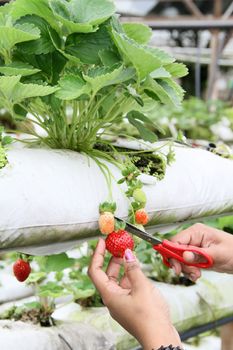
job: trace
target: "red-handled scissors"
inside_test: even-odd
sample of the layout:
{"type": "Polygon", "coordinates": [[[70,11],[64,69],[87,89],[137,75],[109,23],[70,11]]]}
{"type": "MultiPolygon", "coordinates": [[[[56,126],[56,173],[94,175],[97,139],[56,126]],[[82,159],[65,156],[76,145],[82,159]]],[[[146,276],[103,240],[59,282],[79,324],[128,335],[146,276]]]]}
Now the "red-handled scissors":
{"type": "Polygon", "coordinates": [[[171,267],[171,264],[169,263],[169,259],[175,259],[182,263],[186,265],[193,266],[200,268],[210,268],[213,264],[213,258],[207,254],[199,248],[191,245],[184,245],[171,242],[172,241],[164,240],[162,241],[145,232],[141,230],[135,226],[119,218],[115,217],[119,221],[125,223],[125,227],[127,231],[148,242],[152,244],[154,250],[158,251],[163,257],[163,262],[166,266],[171,267]],[[188,251],[203,257],[205,261],[203,262],[197,262],[189,263],[184,260],[183,255],[184,251],[188,251]]]}

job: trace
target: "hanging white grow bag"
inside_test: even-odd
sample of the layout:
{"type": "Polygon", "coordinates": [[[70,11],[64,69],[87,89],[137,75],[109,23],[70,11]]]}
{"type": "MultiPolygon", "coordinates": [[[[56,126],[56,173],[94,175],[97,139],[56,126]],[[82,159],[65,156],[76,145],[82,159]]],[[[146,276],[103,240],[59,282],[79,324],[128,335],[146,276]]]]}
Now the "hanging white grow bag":
{"type": "MultiPolygon", "coordinates": [[[[172,285],[165,283],[157,282],[153,282],[162,293],[169,305],[173,323],[177,330],[182,333],[196,327],[215,322],[233,315],[233,296],[232,292],[233,284],[233,279],[232,275],[222,274],[205,270],[202,277],[195,285],[187,287],[179,285],[172,285]]],[[[64,307],[56,310],[53,315],[54,319],[60,321],[78,322],[83,325],[86,324],[96,329],[103,335],[112,334],[111,338],[116,340],[115,345],[112,349],[122,350],[135,348],[137,344],[136,340],[128,333],[115,321],[111,317],[107,308],[88,308],[76,311],[77,305],[72,303],[73,307],[64,307]]]]}
{"type": "MultiPolygon", "coordinates": [[[[0,170],[0,250],[17,250],[35,254],[47,254],[66,250],[72,246],[75,241],[89,238],[98,235],[98,210],[99,204],[107,199],[109,194],[105,177],[96,162],[85,155],[71,151],[42,149],[16,148],[8,151],[7,155],[9,163],[6,167],[0,170]]],[[[233,213],[233,161],[222,158],[204,150],[181,147],[175,147],[176,161],[167,168],[165,179],[158,181],[147,179],[144,188],[147,197],[147,208],[150,218],[149,226],[158,227],[162,225],[181,222],[187,220],[222,214],[233,213]]],[[[113,199],[117,204],[117,216],[127,218],[129,203],[124,194],[125,187],[116,183],[121,177],[120,170],[110,163],[106,164],[114,177],[112,184],[113,199]]]]}
{"type": "MultiPolygon", "coordinates": [[[[63,306],[59,306],[52,316],[58,325],[49,328],[45,328],[35,325],[5,320],[0,321],[0,330],[1,350],[15,350],[15,344],[17,344],[17,350],[65,350],[69,349],[78,350],[129,350],[136,347],[137,341],[128,333],[115,321],[111,317],[106,307],[90,308],[82,308],[74,303],[63,306]]],[[[169,304],[173,323],[178,331],[182,332],[229,317],[233,314],[233,296],[232,292],[233,284],[233,278],[231,275],[221,274],[215,272],[203,271],[203,276],[195,285],[187,287],[154,282],[166,299],[169,304]]]]}
{"type": "Polygon", "coordinates": [[[6,321],[0,321],[0,330],[1,350],[33,350],[66,350],[70,349],[77,350],[110,350],[116,349],[114,346],[114,339],[111,340],[109,332],[104,335],[98,332],[95,328],[88,325],[69,323],[62,324],[61,326],[48,328],[43,328],[39,326],[28,324],[22,322],[6,321]]]}
{"type": "Polygon", "coordinates": [[[13,275],[11,266],[4,267],[2,262],[1,261],[0,280],[0,305],[7,302],[14,300],[22,299],[31,295],[34,293],[34,289],[30,286],[27,285],[23,283],[19,283],[13,275]]]}

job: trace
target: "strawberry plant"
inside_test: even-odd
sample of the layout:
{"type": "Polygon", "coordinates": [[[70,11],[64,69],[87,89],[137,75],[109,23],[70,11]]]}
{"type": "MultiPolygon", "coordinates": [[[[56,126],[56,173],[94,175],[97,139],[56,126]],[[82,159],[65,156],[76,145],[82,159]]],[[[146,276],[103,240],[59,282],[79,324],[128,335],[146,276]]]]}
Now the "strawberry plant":
{"type": "Polygon", "coordinates": [[[3,136],[3,129],[0,125],[0,169],[1,169],[6,166],[6,165],[8,162],[6,154],[7,145],[10,143],[11,143],[12,140],[10,136],[3,136]]]}
{"type": "MultiPolygon", "coordinates": [[[[46,327],[54,325],[54,321],[51,316],[56,307],[56,299],[64,296],[68,297],[68,302],[73,301],[83,306],[103,306],[100,296],[94,287],[91,281],[86,274],[93,250],[96,245],[96,241],[91,241],[85,254],[75,259],[70,257],[65,253],[48,256],[34,257],[30,274],[26,281],[27,284],[33,286],[35,291],[36,301],[23,304],[19,306],[14,306],[0,314],[0,319],[10,319],[39,324],[46,327]]],[[[22,260],[24,265],[28,269],[28,265],[26,266],[25,255],[22,259],[18,259],[15,264],[14,270],[19,278],[24,277],[25,270],[18,269],[18,263],[21,269],[22,260]]],[[[15,261],[16,253],[6,254],[6,258],[11,261],[15,261]]],[[[79,255],[81,251],[78,246],[77,250],[79,255]]],[[[106,260],[105,265],[108,265],[106,260]]]]}
{"type": "MultiPolygon", "coordinates": [[[[189,99],[183,101],[182,105],[178,107],[172,107],[168,105],[161,105],[158,103],[156,107],[149,99],[146,100],[144,106],[138,108],[139,111],[150,115],[150,119],[156,124],[157,130],[160,125],[160,128],[158,136],[176,137],[181,130],[185,137],[192,139],[201,139],[215,142],[222,138],[214,132],[213,125],[221,124],[231,129],[233,126],[233,111],[232,107],[229,103],[221,101],[205,101],[191,96],[189,99]]],[[[111,132],[119,134],[127,134],[133,137],[139,137],[138,132],[128,123],[123,122],[119,124],[111,126],[111,132]]],[[[155,129],[151,125],[150,129],[155,132],[155,129]]]]}
{"type": "Polygon", "coordinates": [[[148,46],[152,31],[146,25],[131,23],[121,24],[115,13],[114,3],[109,0],[30,0],[17,0],[0,8],[0,105],[9,111],[14,120],[26,120],[44,129],[47,134],[43,137],[35,130],[30,132],[35,136],[34,141],[55,148],[70,149],[87,153],[94,158],[99,157],[106,158],[106,154],[95,148],[96,142],[105,144],[109,128],[114,124],[118,124],[123,118],[127,118],[143,139],[152,142],[156,140],[156,134],[148,129],[146,125],[154,125],[146,114],[137,112],[137,106],[143,106],[146,98],[170,105],[179,106],[183,96],[183,91],[173,79],[188,74],[184,65],[175,62],[170,55],[156,48],[148,46]]]}

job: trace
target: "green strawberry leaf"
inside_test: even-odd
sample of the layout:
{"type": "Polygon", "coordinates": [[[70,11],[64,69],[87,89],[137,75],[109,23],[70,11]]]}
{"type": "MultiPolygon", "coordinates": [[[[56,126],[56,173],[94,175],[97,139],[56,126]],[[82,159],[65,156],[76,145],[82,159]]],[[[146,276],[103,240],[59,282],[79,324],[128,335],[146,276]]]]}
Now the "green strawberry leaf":
{"type": "Polygon", "coordinates": [[[178,78],[186,76],[188,73],[188,69],[184,64],[180,63],[171,63],[173,64],[166,65],[164,68],[169,72],[172,77],[178,78]]]}
{"type": "Polygon", "coordinates": [[[11,11],[12,17],[16,20],[24,16],[31,15],[36,15],[42,18],[53,28],[59,32],[60,28],[59,24],[57,20],[54,16],[49,6],[48,0],[29,0],[31,1],[25,0],[18,0],[13,2],[11,11]]]}
{"type": "Polygon", "coordinates": [[[154,80],[150,77],[148,77],[144,83],[143,88],[146,94],[153,99],[157,101],[158,99],[164,104],[170,105],[173,106],[180,106],[180,104],[183,98],[183,90],[172,80],[168,78],[154,80]]]}
{"type": "Polygon", "coordinates": [[[49,3],[54,15],[61,23],[63,27],[64,33],[68,34],[77,33],[87,33],[95,31],[98,27],[97,26],[104,22],[114,14],[115,8],[112,2],[107,0],[71,0],[68,2],[64,0],[50,0],[49,3]]]}
{"type": "Polygon", "coordinates": [[[158,139],[155,133],[145,127],[144,123],[146,123],[154,126],[154,123],[150,121],[150,119],[141,113],[137,111],[131,111],[131,112],[126,115],[128,116],[126,116],[130,124],[132,124],[138,131],[143,140],[146,141],[152,142],[152,143],[157,141],[158,139]]]}
{"type": "Polygon", "coordinates": [[[14,61],[14,62],[8,65],[2,66],[0,66],[0,73],[1,73],[8,76],[16,76],[14,75],[27,76],[32,75],[37,73],[41,70],[35,68],[32,66],[28,64],[20,62],[14,61]]]}
{"type": "Polygon", "coordinates": [[[55,48],[51,39],[51,35],[52,35],[54,39],[59,40],[59,37],[56,31],[51,27],[49,25],[44,19],[35,15],[30,15],[32,16],[26,16],[18,20],[17,23],[22,24],[27,23],[32,24],[37,27],[40,31],[40,38],[29,43],[22,43],[18,45],[18,49],[21,51],[25,52],[27,54],[33,54],[37,55],[44,54],[55,51],[55,48]]]}
{"type": "Polygon", "coordinates": [[[113,29],[112,33],[115,43],[120,51],[124,55],[125,63],[127,64],[131,63],[136,69],[140,80],[142,80],[149,74],[155,70],[166,64],[172,63],[173,59],[169,55],[162,51],[158,49],[145,46],[137,44],[136,42],[128,38],[126,35],[117,33],[113,29]]]}
{"type": "Polygon", "coordinates": [[[102,64],[107,67],[111,67],[115,65],[120,63],[121,59],[120,57],[115,51],[107,49],[104,49],[99,51],[99,56],[102,64]]]}
{"type": "Polygon", "coordinates": [[[91,25],[98,25],[102,23],[112,16],[115,12],[115,7],[112,1],[106,0],[70,0],[69,2],[64,0],[50,0],[49,3],[54,12],[58,13],[62,17],[67,19],[75,23],[80,23],[82,24],[87,23],[91,25]]]}
{"type": "Polygon", "coordinates": [[[135,23],[129,22],[131,23],[124,23],[122,26],[124,30],[124,31],[129,38],[134,40],[135,41],[140,44],[148,44],[149,40],[150,41],[152,34],[152,30],[146,25],[142,23],[135,23]]]}
{"type": "Polygon", "coordinates": [[[131,117],[145,123],[150,125],[154,127],[155,127],[155,125],[153,121],[144,114],[138,111],[132,110],[134,111],[132,111],[127,114],[127,118],[130,117],[131,117]]]}
{"type": "Polygon", "coordinates": [[[13,142],[13,138],[10,136],[6,136],[2,137],[2,138],[1,142],[3,147],[4,147],[12,143],[13,142]]]}
{"type": "Polygon", "coordinates": [[[33,25],[26,24],[28,25],[22,25],[19,25],[19,24],[14,27],[0,26],[0,53],[4,58],[4,51],[9,51],[17,44],[23,42],[35,40],[39,38],[40,38],[40,30],[33,25]]]}
{"type": "Polygon", "coordinates": [[[53,87],[34,84],[24,84],[20,83],[21,76],[4,76],[0,77],[0,104],[2,100],[7,106],[10,102],[12,105],[18,103],[28,98],[40,96],[45,96],[54,93],[58,89],[57,87],[53,87]]]}
{"type": "Polygon", "coordinates": [[[107,29],[106,25],[102,25],[99,30],[93,33],[83,34],[73,34],[68,37],[66,43],[65,51],[73,56],[78,57],[83,63],[90,64],[100,64],[100,59],[99,54],[102,50],[107,49],[112,49],[113,45],[112,41],[107,29]]]}
{"type": "Polygon", "coordinates": [[[91,90],[90,85],[85,82],[80,76],[70,75],[66,75],[60,79],[58,83],[60,87],[60,91],[59,89],[55,94],[57,98],[64,100],[70,100],[75,99],[81,96],[86,94],[88,95],[89,94],[91,90]]]}
{"type": "Polygon", "coordinates": [[[47,256],[46,259],[44,266],[45,272],[49,272],[56,271],[56,272],[61,271],[74,265],[75,263],[75,259],[69,258],[66,253],[63,253],[55,255],[47,256]]]}
{"type": "Polygon", "coordinates": [[[121,75],[123,72],[123,66],[119,66],[121,67],[110,69],[106,67],[97,67],[89,70],[87,75],[83,74],[84,79],[91,85],[93,93],[94,92],[95,93],[103,88],[107,86],[116,84],[117,79],[120,79],[121,75]]]}
{"type": "Polygon", "coordinates": [[[45,279],[47,275],[46,272],[40,271],[38,272],[31,272],[27,280],[27,284],[33,283],[37,283],[40,282],[45,279]]]}
{"type": "Polygon", "coordinates": [[[38,292],[39,296],[43,297],[47,297],[56,298],[69,294],[69,292],[61,286],[58,285],[57,282],[48,282],[47,284],[39,286],[38,292]]]}
{"type": "MultiPolygon", "coordinates": [[[[170,78],[171,76],[171,75],[168,71],[168,70],[163,67],[156,69],[155,71],[151,72],[150,76],[154,79],[163,78],[170,78]]],[[[170,65],[173,66],[174,62],[173,64],[170,65]]]]}
{"type": "Polygon", "coordinates": [[[86,299],[94,295],[95,294],[95,290],[94,288],[90,288],[91,286],[90,282],[88,287],[84,289],[82,285],[81,287],[80,284],[81,283],[73,283],[68,286],[67,285],[67,290],[71,292],[73,294],[74,300],[86,299]],[[81,289],[82,287],[83,289],[81,289]]]}
{"type": "Polygon", "coordinates": [[[139,105],[143,107],[144,106],[144,102],[142,98],[132,86],[127,86],[126,96],[131,96],[139,105]]]}
{"type": "Polygon", "coordinates": [[[17,60],[22,60],[23,62],[27,62],[35,68],[39,69],[41,72],[41,74],[38,73],[37,75],[40,80],[43,81],[49,82],[51,84],[57,84],[58,80],[60,79],[60,75],[67,61],[64,57],[60,52],[55,51],[44,55],[45,54],[37,55],[29,55],[25,54],[22,52],[17,52],[15,56],[16,61],[17,60]]]}
{"type": "MultiPolygon", "coordinates": [[[[134,117],[133,118],[141,121],[147,125],[151,126],[155,131],[155,129],[157,130],[163,135],[165,134],[164,129],[159,126],[159,125],[154,123],[154,121],[149,118],[145,113],[143,110],[143,113],[142,113],[138,111],[134,110],[127,114],[132,117],[134,117]]],[[[155,106],[153,103],[153,108],[155,108],[155,106]]]]}
{"type": "MultiPolygon", "coordinates": [[[[1,17],[4,18],[6,16],[8,17],[11,11],[12,7],[12,2],[8,3],[7,3],[1,6],[0,5],[0,19],[1,17]]],[[[1,18],[0,20],[0,24],[1,22],[1,18]]]]}

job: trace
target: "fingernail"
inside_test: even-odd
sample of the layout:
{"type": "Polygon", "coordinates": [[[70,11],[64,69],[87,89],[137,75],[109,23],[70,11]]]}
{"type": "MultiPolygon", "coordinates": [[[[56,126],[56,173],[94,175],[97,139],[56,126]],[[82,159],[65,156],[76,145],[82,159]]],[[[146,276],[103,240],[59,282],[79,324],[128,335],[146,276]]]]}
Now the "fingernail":
{"type": "Polygon", "coordinates": [[[135,256],[131,250],[130,249],[126,249],[124,256],[125,260],[128,262],[134,262],[136,260],[135,256]]]}
{"type": "Polygon", "coordinates": [[[196,280],[196,275],[192,273],[189,275],[189,279],[191,279],[194,283],[196,280]]]}

